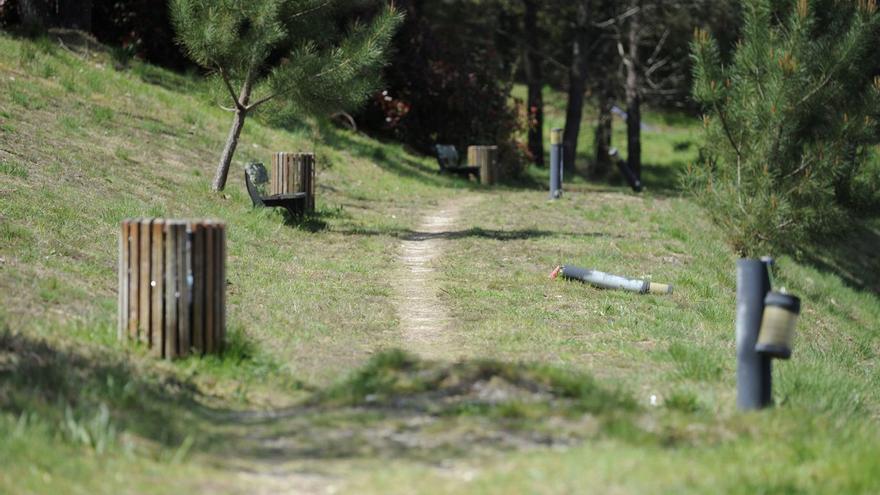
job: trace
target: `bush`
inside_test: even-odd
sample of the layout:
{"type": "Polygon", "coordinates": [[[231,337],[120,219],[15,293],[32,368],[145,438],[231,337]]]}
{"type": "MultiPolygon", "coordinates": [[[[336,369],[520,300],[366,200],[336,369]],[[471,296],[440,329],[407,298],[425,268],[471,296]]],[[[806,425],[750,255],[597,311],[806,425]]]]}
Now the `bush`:
{"type": "Polygon", "coordinates": [[[851,214],[866,205],[866,191],[877,190],[877,174],[866,168],[880,135],[876,116],[880,115],[880,78],[875,77],[880,67],[880,51],[876,50],[876,40],[880,38],[880,23],[875,0],[848,2],[829,0],[786,2],[766,0],[748,0],[744,2],[744,31],[731,63],[722,63],[717,43],[706,32],[697,31],[692,47],[695,76],[693,95],[704,108],[705,141],[698,164],[690,167],[686,185],[727,233],[735,249],[743,255],[763,254],[772,249],[796,250],[799,243],[812,236],[833,234],[847,225],[851,214]]]}
{"type": "Polygon", "coordinates": [[[463,157],[468,144],[498,145],[504,176],[515,177],[525,169],[525,145],[516,141],[516,136],[521,135],[526,123],[525,110],[509,104],[511,74],[505,73],[503,58],[492,43],[475,43],[473,39],[484,39],[486,34],[467,32],[470,27],[461,22],[462,17],[476,19],[493,15],[477,4],[459,4],[452,14],[439,2],[423,2],[417,7],[414,2],[401,2],[401,8],[406,8],[406,19],[394,41],[394,50],[384,76],[387,90],[375,95],[366,108],[357,118],[360,125],[372,134],[396,139],[425,154],[433,154],[433,144],[455,144],[463,157]]]}

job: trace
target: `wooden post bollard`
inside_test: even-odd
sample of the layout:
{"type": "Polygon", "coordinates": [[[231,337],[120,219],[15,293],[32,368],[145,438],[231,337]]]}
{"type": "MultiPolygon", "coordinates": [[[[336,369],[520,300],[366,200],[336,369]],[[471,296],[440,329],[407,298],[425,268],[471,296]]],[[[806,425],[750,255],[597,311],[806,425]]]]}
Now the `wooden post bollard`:
{"type": "Polygon", "coordinates": [[[119,243],[119,295],[118,336],[120,340],[138,341],[146,345],[155,356],[168,359],[187,356],[191,353],[202,354],[220,352],[225,341],[225,224],[212,221],[188,221],[157,219],[127,219],[122,222],[119,243]]]}
{"type": "Polygon", "coordinates": [[[480,175],[481,184],[487,185],[491,185],[497,182],[498,178],[498,146],[468,146],[468,166],[479,167],[480,175]]]}
{"type": "Polygon", "coordinates": [[[306,193],[305,211],[312,213],[315,209],[315,155],[311,153],[294,153],[278,152],[273,155],[272,168],[270,175],[270,195],[280,195],[296,193],[306,193]]]}

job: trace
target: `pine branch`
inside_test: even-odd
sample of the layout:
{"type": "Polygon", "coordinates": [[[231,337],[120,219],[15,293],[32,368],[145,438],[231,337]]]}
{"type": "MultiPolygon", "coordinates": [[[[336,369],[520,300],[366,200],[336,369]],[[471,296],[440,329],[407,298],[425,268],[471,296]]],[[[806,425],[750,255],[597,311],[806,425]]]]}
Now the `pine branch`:
{"type": "MultiPolygon", "coordinates": [[[[245,108],[246,111],[250,111],[276,98],[288,94],[297,88],[294,86],[289,86],[288,88],[282,91],[273,93],[256,101],[245,108]]],[[[339,70],[340,69],[345,66],[350,66],[353,61],[353,58],[348,58],[336,66],[321,72],[310,77],[310,80],[314,81],[339,70]]]]}
{"type": "Polygon", "coordinates": [[[229,79],[225,71],[219,63],[217,65],[218,72],[221,76],[223,82],[235,104],[235,107],[239,110],[243,109],[242,105],[237,97],[229,79]]]}
{"type": "Polygon", "coordinates": [[[325,2],[309,9],[304,10],[291,15],[288,19],[295,19],[304,16],[321,9],[333,3],[333,0],[326,0],[325,2]]]}

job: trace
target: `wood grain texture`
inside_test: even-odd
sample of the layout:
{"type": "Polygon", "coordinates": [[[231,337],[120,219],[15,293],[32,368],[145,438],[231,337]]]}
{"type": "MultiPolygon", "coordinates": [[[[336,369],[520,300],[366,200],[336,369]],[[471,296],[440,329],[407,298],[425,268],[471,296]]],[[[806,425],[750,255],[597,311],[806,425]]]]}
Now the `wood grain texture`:
{"type": "Polygon", "coordinates": [[[206,246],[205,263],[208,268],[206,272],[205,293],[206,294],[204,307],[205,321],[205,343],[204,341],[205,352],[210,353],[214,352],[214,344],[215,306],[216,300],[214,296],[216,279],[214,267],[215,266],[214,255],[215,235],[214,226],[210,224],[206,224],[204,229],[206,246]]]}
{"type": "Polygon", "coordinates": [[[173,223],[169,222],[165,226],[165,284],[166,288],[165,295],[165,309],[164,344],[163,357],[170,359],[175,358],[177,354],[177,341],[176,337],[177,327],[177,300],[176,291],[177,287],[176,258],[176,227],[173,223]]]}
{"type": "Polygon", "coordinates": [[[119,284],[117,333],[120,340],[142,342],[154,356],[169,359],[186,356],[194,352],[200,355],[221,351],[225,340],[226,236],[224,223],[211,221],[185,221],[158,219],[127,219],[122,222],[119,234],[118,280],[119,284]]]}
{"type": "Polygon", "coordinates": [[[201,355],[204,350],[204,319],[203,310],[205,298],[204,295],[204,279],[205,275],[204,258],[205,254],[204,241],[204,231],[203,224],[199,223],[191,223],[193,245],[192,252],[193,282],[192,291],[193,295],[192,304],[192,347],[201,355]]]}
{"type": "Polygon", "coordinates": [[[128,245],[128,220],[124,220],[121,224],[121,230],[119,234],[119,242],[118,285],[119,289],[118,300],[118,317],[117,338],[124,341],[126,334],[128,315],[128,258],[129,254],[128,245]]]}
{"type": "Polygon", "coordinates": [[[140,342],[149,345],[150,329],[150,312],[151,306],[150,302],[151,260],[150,252],[151,234],[151,227],[152,219],[145,219],[139,223],[139,244],[138,248],[139,258],[139,272],[138,276],[139,282],[138,307],[138,335],[140,342]]]}
{"type": "Polygon", "coordinates": [[[133,341],[137,341],[138,308],[139,300],[138,294],[139,286],[138,280],[139,270],[139,225],[140,219],[129,223],[128,234],[128,249],[129,253],[128,264],[128,316],[127,331],[129,339],[133,341]]]}
{"type": "Polygon", "coordinates": [[[292,153],[280,152],[273,155],[270,178],[270,195],[284,195],[298,193],[306,194],[305,211],[310,212],[315,210],[315,179],[316,175],[315,158],[314,153],[292,153]]]}
{"type": "Polygon", "coordinates": [[[498,146],[468,146],[468,164],[479,169],[480,180],[482,184],[487,185],[495,184],[498,180],[498,146]]]}
{"type": "Polygon", "coordinates": [[[153,355],[161,358],[163,349],[165,344],[163,339],[165,300],[164,267],[164,220],[156,219],[152,225],[151,262],[151,298],[152,302],[151,315],[151,336],[149,344],[153,355]]]}

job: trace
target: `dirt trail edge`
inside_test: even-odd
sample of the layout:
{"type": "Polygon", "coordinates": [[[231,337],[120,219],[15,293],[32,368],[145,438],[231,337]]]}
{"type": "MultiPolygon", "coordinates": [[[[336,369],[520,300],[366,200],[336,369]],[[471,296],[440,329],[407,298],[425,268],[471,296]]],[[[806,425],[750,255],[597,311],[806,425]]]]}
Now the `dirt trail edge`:
{"type": "Polygon", "coordinates": [[[422,219],[414,234],[407,237],[400,245],[398,258],[400,262],[394,284],[396,291],[394,301],[400,324],[403,348],[427,358],[439,359],[456,357],[451,332],[452,320],[439,294],[440,290],[437,263],[443,252],[443,246],[458,230],[456,226],[462,213],[482,199],[475,195],[452,198],[439,205],[422,219]]]}

